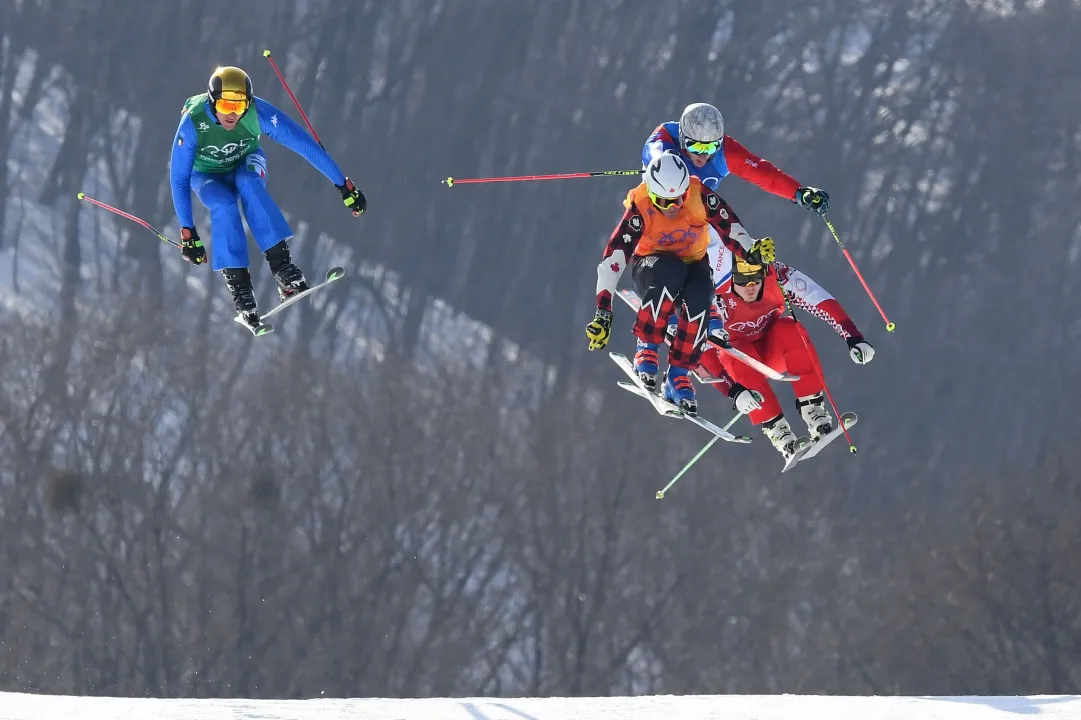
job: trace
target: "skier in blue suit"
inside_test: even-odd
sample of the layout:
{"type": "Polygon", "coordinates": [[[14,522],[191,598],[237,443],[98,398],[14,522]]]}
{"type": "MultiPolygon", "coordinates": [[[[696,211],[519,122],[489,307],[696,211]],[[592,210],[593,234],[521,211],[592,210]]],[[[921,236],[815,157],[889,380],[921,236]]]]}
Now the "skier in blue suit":
{"type": "Polygon", "coordinates": [[[277,284],[281,300],[309,288],[304,275],[292,261],[287,242],[294,234],[266,187],[267,161],[258,139],[264,134],[305,158],[337,187],[347,208],[357,217],[366,210],[366,199],[323,148],[305,130],[277,107],[253,94],[250,78],[242,69],[230,66],[217,68],[209,79],[207,92],[187,98],[172,146],[170,175],[174,207],[181,226],[181,252],[184,259],[196,265],[207,262],[207,254],[194,224],[191,199],[192,189],[209,212],[213,234],[213,269],[223,273],[239,317],[252,328],[260,323],[249,268],[248,246],[240,214],[241,207],[258,247],[264,254],[277,284]]]}

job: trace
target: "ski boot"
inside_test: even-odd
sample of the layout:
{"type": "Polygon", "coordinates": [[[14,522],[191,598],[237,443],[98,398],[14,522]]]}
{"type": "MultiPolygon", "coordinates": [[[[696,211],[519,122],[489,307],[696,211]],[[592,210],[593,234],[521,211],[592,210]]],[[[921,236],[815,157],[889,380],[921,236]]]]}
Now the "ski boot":
{"type": "Polygon", "coordinates": [[[261,324],[253,289],[249,268],[225,268],[222,272],[233,300],[234,307],[239,317],[249,326],[255,328],[261,324]]]}
{"type": "Polygon", "coordinates": [[[664,398],[676,405],[687,415],[694,416],[698,413],[694,386],[689,376],[689,370],[680,367],[668,366],[664,388],[664,398]]]}
{"type": "Polygon", "coordinates": [[[289,249],[286,240],[283,240],[266,251],[265,255],[277,285],[280,299],[282,301],[295,294],[309,289],[305,277],[300,269],[292,263],[289,249]]]}
{"type": "Polygon", "coordinates": [[[645,387],[651,391],[656,390],[658,370],[658,345],[653,343],[647,343],[638,339],[634,359],[634,369],[639,379],[645,387]]]}
{"type": "Polygon", "coordinates": [[[794,455],[797,449],[797,438],[793,432],[786,418],[782,414],[762,424],[762,431],[786,462],[794,455]]]}
{"type": "Polygon", "coordinates": [[[807,426],[809,435],[812,441],[816,441],[822,436],[830,433],[833,429],[834,420],[825,406],[824,392],[818,394],[797,399],[797,406],[807,426]]]}

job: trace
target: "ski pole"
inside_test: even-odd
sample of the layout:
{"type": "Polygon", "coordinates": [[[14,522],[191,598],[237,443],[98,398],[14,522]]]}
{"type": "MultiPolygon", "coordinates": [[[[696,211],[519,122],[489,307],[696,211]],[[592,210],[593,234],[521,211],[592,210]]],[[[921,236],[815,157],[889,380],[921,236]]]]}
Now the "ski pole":
{"type": "Polygon", "coordinates": [[[162,241],[178,249],[182,249],[182,245],[178,242],[166,236],[160,231],[141,218],[132,215],[110,205],[85,195],[83,192],[79,192],[76,198],[90,203],[139,224],[154,234],[162,241]]]}
{"type": "Polygon", "coordinates": [[[851,255],[841,240],[837,231],[831,221],[823,214],[822,218],[853,269],[862,285],[886,324],[886,330],[892,333],[895,329],[895,324],[889,320],[881,306],[865,280],[851,255]]]}
{"type": "MultiPolygon", "coordinates": [[[[288,84],[278,66],[273,58],[269,49],[265,49],[263,55],[267,58],[276,74],[302,117],[309,130],[319,146],[325,151],[326,150],[314,127],[297,99],[288,84]]],[[[346,204],[352,211],[353,217],[358,217],[364,210],[352,209],[353,199],[343,196],[346,200],[346,204]]],[[[356,189],[349,183],[351,182],[347,176],[345,182],[349,188],[356,189]]]]}
{"type": "MultiPolygon", "coordinates": [[[[688,462],[664,488],[656,492],[656,499],[660,500],[664,498],[666,493],[713,445],[720,439],[720,435],[714,435],[712,439],[688,462]]],[[[737,413],[722,430],[728,431],[742,415],[742,413],[737,413]]]]}
{"type": "Polygon", "coordinates": [[[799,333],[805,349],[815,368],[816,373],[844,435],[849,444],[850,453],[856,453],[857,449],[838,409],[826,382],[823,372],[819,363],[814,361],[815,357],[811,350],[809,336],[802,323],[796,316],[794,309],[774,265],[775,278],[787,308],[793,319],[799,327],[799,333]]]}
{"type": "Polygon", "coordinates": [[[642,170],[615,170],[557,174],[476,178],[468,179],[456,179],[449,177],[441,182],[449,187],[459,184],[463,184],[542,180],[569,179],[612,176],[627,176],[640,175],[642,170]]]}
{"type": "Polygon", "coordinates": [[[271,54],[271,50],[267,49],[262,54],[267,58],[276,74],[302,117],[317,143],[322,147],[324,147],[318,135],[297,99],[293,93],[271,54]]]}

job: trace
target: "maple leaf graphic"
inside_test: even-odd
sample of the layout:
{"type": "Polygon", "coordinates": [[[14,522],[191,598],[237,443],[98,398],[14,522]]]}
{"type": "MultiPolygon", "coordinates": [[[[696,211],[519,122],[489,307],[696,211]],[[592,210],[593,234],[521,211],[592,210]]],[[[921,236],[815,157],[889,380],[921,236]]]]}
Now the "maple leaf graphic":
{"type": "Polygon", "coordinates": [[[610,269],[614,272],[619,272],[620,268],[620,264],[617,262],[610,264],[610,269]]]}

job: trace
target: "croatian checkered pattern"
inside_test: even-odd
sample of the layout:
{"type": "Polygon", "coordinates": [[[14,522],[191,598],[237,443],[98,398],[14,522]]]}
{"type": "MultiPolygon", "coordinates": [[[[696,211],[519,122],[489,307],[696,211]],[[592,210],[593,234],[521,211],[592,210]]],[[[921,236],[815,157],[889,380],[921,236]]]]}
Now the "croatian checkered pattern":
{"type": "Polygon", "coordinates": [[[786,296],[793,305],[804,310],[830,325],[837,334],[844,339],[861,335],[854,323],[837,300],[807,275],[778,261],[774,263],[778,279],[786,296]]]}

